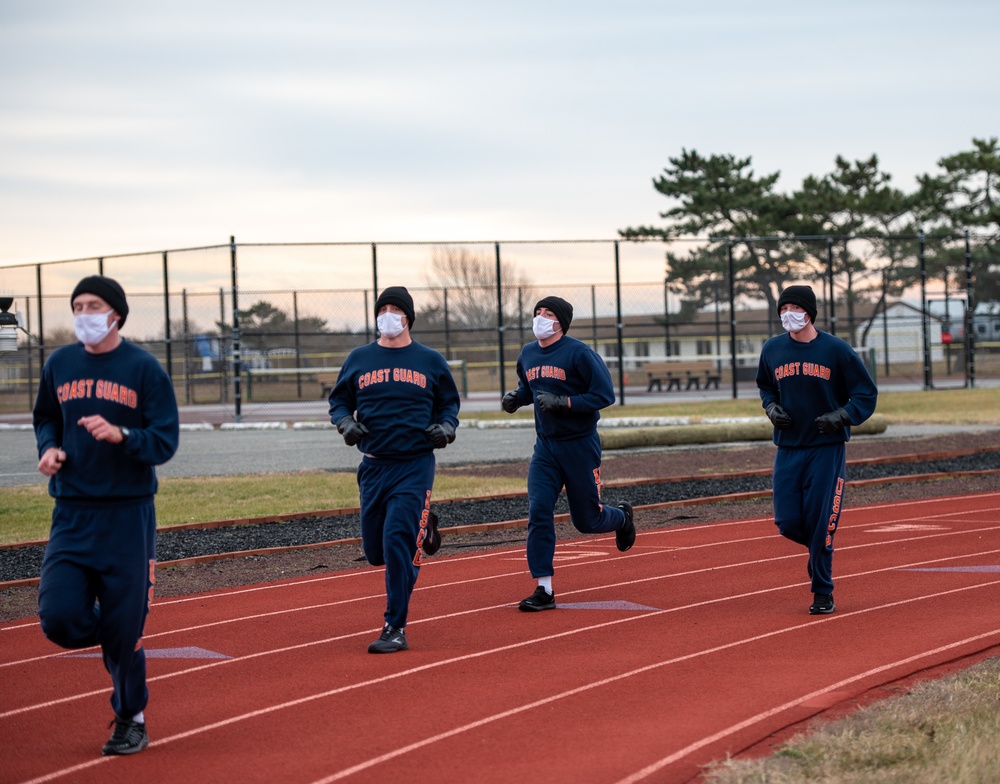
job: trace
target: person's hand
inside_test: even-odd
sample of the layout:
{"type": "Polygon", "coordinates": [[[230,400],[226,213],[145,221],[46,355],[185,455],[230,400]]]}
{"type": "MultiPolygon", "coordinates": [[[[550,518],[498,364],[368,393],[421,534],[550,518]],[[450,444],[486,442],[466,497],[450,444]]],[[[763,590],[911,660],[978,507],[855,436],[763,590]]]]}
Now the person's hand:
{"type": "Polygon", "coordinates": [[[432,444],[435,449],[445,448],[449,444],[454,442],[455,438],[455,428],[449,422],[443,422],[430,425],[425,431],[432,444]]]}
{"type": "Polygon", "coordinates": [[[835,410],[819,416],[815,420],[820,432],[824,434],[831,434],[851,424],[850,417],[844,408],[839,408],[835,410]]]}
{"type": "Polygon", "coordinates": [[[520,405],[516,391],[508,391],[503,397],[501,403],[502,409],[507,413],[513,413],[517,411],[520,405]]]}
{"type": "Polygon", "coordinates": [[[67,457],[65,452],[61,448],[55,447],[49,447],[41,457],[38,466],[39,472],[48,477],[54,476],[61,468],[67,457]]]}
{"type": "Polygon", "coordinates": [[[547,413],[556,413],[570,411],[570,400],[568,396],[557,395],[547,392],[539,392],[537,395],[537,403],[540,409],[547,413]]]}
{"type": "Polygon", "coordinates": [[[363,436],[367,435],[369,431],[364,425],[348,415],[342,418],[337,424],[338,431],[343,437],[347,446],[354,446],[359,443],[363,436]]]}
{"type": "Polygon", "coordinates": [[[93,415],[80,418],[76,423],[85,428],[95,440],[118,444],[124,440],[124,437],[119,426],[111,424],[100,415],[93,415]]]}
{"type": "Polygon", "coordinates": [[[771,402],[765,410],[767,415],[776,430],[783,430],[791,427],[792,421],[790,416],[780,405],[775,402],[771,402]]]}

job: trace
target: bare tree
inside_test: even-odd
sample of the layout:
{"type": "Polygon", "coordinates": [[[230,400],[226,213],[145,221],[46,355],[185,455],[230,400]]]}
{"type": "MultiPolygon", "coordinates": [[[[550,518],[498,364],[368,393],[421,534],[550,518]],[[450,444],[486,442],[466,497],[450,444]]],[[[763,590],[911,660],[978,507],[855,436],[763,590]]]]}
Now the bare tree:
{"type": "MultiPolygon", "coordinates": [[[[487,252],[473,252],[465,248],[438,248],[433,251],[430,271],[426,277],[432,304],[421,312],[421,321],[443,323],[447,296],[448,321],[454,327],[472,330],[495,329],[497,325],[497,272],[495,259],[487,252]]],[[[504,324],[518,323],[519,317],[519,303],[533,304],[534,293],[530,277],[511,262],[501,260],[500,269],[504,324]]]]}

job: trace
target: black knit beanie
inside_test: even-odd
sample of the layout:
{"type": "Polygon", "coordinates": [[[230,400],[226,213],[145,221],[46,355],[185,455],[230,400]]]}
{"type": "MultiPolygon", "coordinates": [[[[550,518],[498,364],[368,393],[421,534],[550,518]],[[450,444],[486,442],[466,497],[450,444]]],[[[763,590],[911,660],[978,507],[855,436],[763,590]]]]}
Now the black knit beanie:
{"type": "Polygon", "coordinates": [[[817,302],[815,294],[812,288],[806,285],[794,285],[786,288],[782,291],[777,304],[777,308],[779,315],[784,304],[793,304],[802,307],[809,316],[811,321],[814,322],[817,314],[817,302]]]}
{"type": "Polygon", "coordinates": [[[568,332],[573,316],[573,307],[568,301],[556,296],[547,296],[537,302],[534,307],[534,314],[537,315],[539,310],[544,307],[551,311],[555,314],[564,334],[568,332]]]}
{"type": "Polygon", "coordinates": [[[407,326],[412,329],[415,318],[414,307],[412,298],[408,291],[405,287],[397,286],[388,287],[382,291],[375,303],[375,312],[376,320],[382,306],[389,304],[394,305],[402,310],[407,318],[407,326]]]}
{"type": "Polygon", "coordinates": [[[82,279],[76,286],[71,296],[71,308],[76,297],[83,293],[93,294],[103,299],[120,316],[119,329],[123,327],[129,311],[124,290],[116,280],[100,275],[94,275],[82,279]]]}

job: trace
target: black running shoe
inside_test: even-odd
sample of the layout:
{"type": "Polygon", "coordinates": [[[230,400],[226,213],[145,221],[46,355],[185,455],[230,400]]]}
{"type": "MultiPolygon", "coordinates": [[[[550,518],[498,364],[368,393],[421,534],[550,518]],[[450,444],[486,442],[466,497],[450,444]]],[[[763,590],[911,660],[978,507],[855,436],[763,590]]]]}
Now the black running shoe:
{"type": "Polygon", "coordinates": [[[438,530],[438,517],[435,512],[429,510],[425,534],[421,547],[424,553],[429,556],[433,556],[438,550],[441,544],[441,536],[438,530]]]}
{"type": "Polygon", "coordinates": [[[824,614],[832,614],[836,609],[832,595],[828,594],[814,594],[814,600],[809,609],[809,614],[817,615],[824,614]]]}
{"type": "Polygon", "coordinates": [[[396,628],[387,624],[383,629],[379,638],[368,646],[368,652],[377,654],[392,653],[400,651],[407,650],[408,646],[404,630],[396,628]]]}
{"type": "Polygon", "coordinates": [[[633,512],[631,504],[627,502],[621,502],[617,506],[624,511],[625,519],[623,526],[616,531],[616,546],[619,551],[624,552],[630,549],[634,544],[636,537],[636,530],[633,519],[633,512]]]}
{"type": "Polygon", "coordinates": [[[554,593],[550,593],[543,587],[539,584],[532,595],[522,600],[519,604],[519,610],[527,612],[533,612],[552,609],[556,609],[554,593]]]}
{"type": "Polygon", "coordinates": [[[107,726],[114,726],[114,731],[102,750],[102,755],[128,755],[137,753],[148,747],[149,739],[145,724],[116,716],[107,726]]]}

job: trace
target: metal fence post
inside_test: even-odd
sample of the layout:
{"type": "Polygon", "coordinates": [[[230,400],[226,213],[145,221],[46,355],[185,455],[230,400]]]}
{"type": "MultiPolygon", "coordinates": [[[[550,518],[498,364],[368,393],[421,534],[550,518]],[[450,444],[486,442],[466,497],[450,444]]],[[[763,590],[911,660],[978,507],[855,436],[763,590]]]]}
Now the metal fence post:
{"type": "Polygon", "coordinates": [[[377,301],[379,295],[378,284],[377,246],[375,242],[371,244],[372,253],[372,275],[373,297],[373,302],[377,301]]]}
{"type": "Polygon", "coordinates": [[[233,333],[233,341],[232,341],[234,388],[235,419],[237,423],[241,422],[241,409],[242,405],[241,390],[241,356],[239,324],[238,297],[237,252],[235,238],[231,235],[230,241],[231,276],[233,333]]]}
{"type": "Polygon", "coordinates": [[[975,355],[974,344],[975,340],[974,325],[975,293],[973,283],[971,246],[969,230],[965,229],[965,269],[966,291],[966,310],[964,316],[965,324],[966,384],[969,388],[975,388],[975,355]]]}
{"type": "Polygon", "coordinates": [[[30,297],[25,297],[25,310],[28,327],[28,332],[26,346],[27,372],[27,386],[26,384],[27,396],[28,410],[32,409],[34,396],[33,391],[34,384],[32,351],[30,330],[31,318],[30,297]]]}
{"type": "MultiPolygon", "coordinates": [[[[300,328],[298,306],[297,295],[298,293],[296,289],[293,293],[294,342],[295,358],[295,367],[302,368],[300,340],[300,328]]],[[[296,373],[297,398],[302,400],[302,373],[296,373]]]]}
{"type": "Polygon", "coordinates": [[[191,402],[190,363],[189,311],[188,310],[187,289],[183,288],[181,293],[182,301],[183,352],[183,372],[185,395],[185,404],[190,406],[191,402]]]}
{"type": "Polygon", "coordinates": [[[882,274],[883,282],[883,291],[882,295],[883,299],[882,322],[883,338],[884,366],[884,372],[887,378],[890,373],[890,355],[889,351],[890,345],[889,339],[888,316],[888,292],[890,269],[887,265],[882,274]]]}
{"type": "MultiPolygon", "coordinates": [[[[944,312],[942,327],[947,326],[949,332],[951,331],[950,322],[950,308],[949,283],[949,271],[946,265],[943,271],[943,278],[944,288],[943,292],[944,312]]],[[[950,376],[952,371],[951,343],[947,343],[943,348],[945,354],[946,364],[945,372],[946,376],[950,376]]]]}
{"type": "Polygon", "coordinates": [[[168,266],[168,251],[163,251],[162,258],[163,292],[164,302],[164,327],[165,361],[167,374],[173,381],[172,362],[172,348],[170,314],[169,277],[168,266]]]}
{"type": "Polygon", "coordinates": [[[495,248],[496,282],[498,350],[499,358],[499,383],[501,396],[506,393],[505,378],[505,361],[504,326],[502,288],[501,257],[500,244],[496,241],[495,248]]]}
{"type": "Polygon", "coordinates": [[[666,276],[664,279],[664,315],[665,337],[665,357],[671,357],[672,353],[670,335],[670,311],[669,288],[669,280],[666,276]]]}
{"type": "Polygon", "coordinates": [[[616,239],[614,246],[616,309],[617,349],[618,360],[619,404],[625,406],[624,358],[623,335],[623,323],[621,299],[620,264],[619,243],[616,239]]]}
{"type": "Polygon", "coordinates": [[[931,352],[929,332],[929,322],[927,305],[926,284],[927,272],[926,268],[925,235],[922,229],[919,233],[919,257],[921,304],[921,316],[924,374],[924,390],[933,389],[931,361],[931,352]]]}
{"type": "Polygon", "coordinates": [[[36,293],[38,304],[38,332],[39,344],[38,348],[39,354],[39,364],[40,368],[44,368],[45,360],[45,337],[43,321],[43,316],[42,281],[41,264],[36,264],[36,293]]]}
{"type": "Polygon", "coordinates": [[[732,399],[738,399],[737,375],[737,354],[736,331],[737,322],[735,315],[735,274],[733,254],[733,244],[731,240],[727,244],[727,253],[729,294],[731,357],[732,381],[732,399]]]}
{"type": "Polygon", "coordinates": [[[828,317],[830,332],[832,335],[836,335],[836,325],[837,321],[835,307],[834,270],[833,241],[832,237],[827,237],[828,276],[829,282],[829,304],[828,317]]]}

